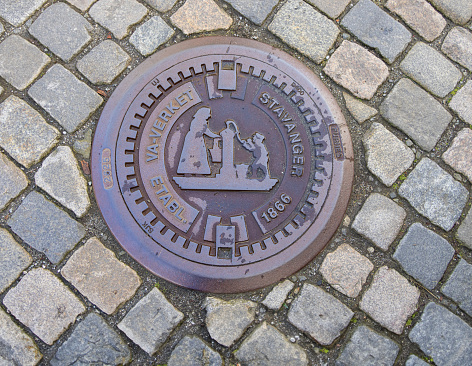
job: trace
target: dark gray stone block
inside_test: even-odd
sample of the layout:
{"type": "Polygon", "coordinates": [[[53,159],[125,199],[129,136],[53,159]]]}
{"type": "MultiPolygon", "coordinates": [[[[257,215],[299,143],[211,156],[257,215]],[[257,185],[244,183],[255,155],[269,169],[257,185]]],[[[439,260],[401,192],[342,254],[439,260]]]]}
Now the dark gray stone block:
{"type": "Polygon", "coordinates": [[[187,336],[181,340],[172,353],[167,365],[170,366],[179,366],[183,365],[188,366],[222,366],[222,360],[220,355],[204,343],[200,338],[193,336],[187,336]]]}
{"type": "Polygon", "coordinates": [[[463,259],[461,259],[446,283],[441,290],[444,294],[454,300],[459,306],[462,309],[472,317],[472,265],[463,259]]]}
{"type": "Polygon", "coordinates": [[[402,239],[395,252],[393,258],[397,260],[408,274],[412,276],[429,289],[433,289],[442,277],[448,265],[454,254],[454,249],[445,239],[432,231],[427,229],[418,223],[414,223],[409,229],[407,233],[402,239]]]}

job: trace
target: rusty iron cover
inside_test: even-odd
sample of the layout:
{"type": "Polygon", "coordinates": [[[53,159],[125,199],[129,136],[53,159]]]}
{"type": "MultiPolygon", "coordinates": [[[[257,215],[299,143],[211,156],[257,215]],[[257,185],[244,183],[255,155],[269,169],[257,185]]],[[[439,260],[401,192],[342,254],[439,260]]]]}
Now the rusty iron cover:
{"type": "Polygon", "coordinates": [[[302,268],[321,251],[338,228],[350,197],[353,174],[353,151],[347,125],[335,100],[320,80],[305,66],[284,52],[255,41],[229,37],[208,37],[184,42],[159,52],[145,61],[126,77],[113,94],[104,109],[95,132],[92,154],[92,174],[94,191],[101,211],[110,229],[118,241],[138,262],[160,277],[183,286],[208,292],[231,293],[251,290],[274,283],[302,268]]]}

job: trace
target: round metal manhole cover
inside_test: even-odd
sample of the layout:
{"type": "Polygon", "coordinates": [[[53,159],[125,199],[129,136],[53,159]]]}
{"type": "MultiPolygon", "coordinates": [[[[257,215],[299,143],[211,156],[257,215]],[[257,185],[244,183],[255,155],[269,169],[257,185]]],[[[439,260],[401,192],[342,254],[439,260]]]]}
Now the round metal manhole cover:
{"type": "Polygon", "coordinates": [[[210,292],[242,292],[271,284],[299,270],[320,252],[339,226],[350,196],[353,172],[353,152],[347,125],[334,99],[322,82],[297,60],[279,50],[258,42],[230,37],[210,37],[184,42],[166,49],[147,59],[123,80],[107,103],[97,126],[92,149],[93,184],[98,204],[107,223],[117,240],[138,262],[157,275],[182,286],[210,292]]]}

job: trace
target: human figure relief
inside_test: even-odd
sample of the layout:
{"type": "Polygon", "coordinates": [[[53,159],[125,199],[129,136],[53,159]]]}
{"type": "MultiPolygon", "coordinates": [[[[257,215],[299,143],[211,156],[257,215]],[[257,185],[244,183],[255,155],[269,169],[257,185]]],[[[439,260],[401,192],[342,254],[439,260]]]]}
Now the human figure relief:
{"type": "Polygon", "coordinates": [[[208,157],[207,146],[206,148],[204,137],[205,135],[211,138],[220,138],[220,136],[209,130],[208,121],[211,117],[211,109],[208,107],[202,107],[194,114],[189,131],[186,135],[177,172],[180,174],[210,174],[211,172],[208,157]]]}
{"type": "Polygon", "coordinates": [[[252,175],[257,175],[257,171],[259,168],[262,172],[264,178],[268,176],[268,165],[269,157],[267,149],[264,142],[265,138],[261,133],[256,132],[252,137],[245,140],[241,140],[242,146],[253,154],[254,160],[251,165],[252,171],[252,175]]]}

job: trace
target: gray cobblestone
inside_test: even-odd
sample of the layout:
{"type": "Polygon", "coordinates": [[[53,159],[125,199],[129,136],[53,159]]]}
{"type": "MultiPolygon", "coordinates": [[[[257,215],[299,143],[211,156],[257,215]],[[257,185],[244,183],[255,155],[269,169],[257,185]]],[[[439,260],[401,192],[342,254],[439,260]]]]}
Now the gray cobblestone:
{"type": "Polygon", "coordinates": [[[227,347],[231,346],[235,341],[241,337],[244,332],[254,320],[256,305],[254,302],[240,299],[236,300],[226,301],[213,297],[208,297],[205,301],[205,308],[207,313],[205,321],[210,336],[219,343],[227,347]]]}
{"type": "Polygon", "coordinates": [[[377,193],[372,193],[367,199],[352,224],[352,228],[360,234],[373,242],[377,246],[383,250],[388,250],[388,248],[398,234],[403,224],[406,214],[405,210],[387,197],[377,193]]]}
{"type": "Polygon", "coordinates": [[[187,0],[183,6],[178,9],[176,13],[171,16],[171,20],[174,25],[182,30],[186,35],[190,34],[220,29],[228,29],[232,24],[232,18],[227,14],[212,0],[187,0]]]}
{"type": "Polygon", "coordinates": [[[439,52],[424,43],[420,42],[414,45],[400,65],[401,70],[417,82],[426,89],[435,95],[440,97],[444,97],[453,90],[462,77],[462,73],[445,57],[439,52]]]}
{"type": "Polygon", "coordinates": [[[118,260],[113,252],[105,247],[98,239],[94,237],[88,240],[83,247],[79,248],[70,258],[62,269],[62,276],[66,279],[94,304],[107,314],[111,314],[122,304],[128,300],[133,296],[142,282],[136,272],[118,260]]]}
{"type": "Polygon", "coordinates": [[[408,79],[403,78],[396,84],[394,88],[380,106],[380,112],[383,117],[387,119],[390,123],[404,132],[411,138],[423,149],[428,151],[432,150],[453,117],[428,93],[408,79]]]}
{"type": "Polygon", "coordinates": [[[35,175],[35,183],[63,205],[74,212],[78,217],[82,217],[87,211],[90,206],[90,201],[87,188],[87,182],[81,174],[76,160],[71,149],[67,146],[60,146],[43,161],[41,166],[35,175]]]}
{"type": "Polygon", "coordinates": [[[380,324],[389,330],[397,334],[401,334],[407,320],[413,313],[416,309],[417,303],[421,292],[415,287],[409,284],[408,280],[402,276],[396,271],[384,266],[377,271],[370,287],[364,294],[360,303],[360,308],[380,324]]]}
{"type": "Polygon", "coordinates": [[[367,259],[347,244],[343,244],[333,252],[328,254],[321,265],[320,272],[328,283],[341,293],[354,298],[358,296],[368,276],[375,266],[367,259]]]}
{"type": "Polygon", "coordinates": [[[16,197],[27,187],[28,183],[26,175],[12,162],[7,158],[4,154],[0,153],[0,172],[3,172],[0,176],[0,210],[2,210],[10,201],[16,197]]]}
{"type": "Polygon", "coordinates": [[[90,129],[85,132],[84,137],[83,139],[79,139],[74,142],[73,147],[74,151],[79,154],[83,157],[88,159],[90,155],[92,138],[92,130],[90,129]]]}
{"type": "Polygon", "coordinates": [[[40,338],[46,343],[50,345],[73,323],[78,315],[85,311],[85,307],[82,304],[68,288],[57,279],[50,271],[40,268],[35,268],[25,275],[21,280],[16,287],[12,288],[5,296],[3,302],[6,307],[17,319],[28,327],[40,338]]]}
{"type": "Polygon", "coordinates": [[[64,3],[59,2],[53,4],[44,11],[35,21],[29,29],[30,33],[54,53],[66,62],[70,61],[78,52],[90,42],[91,38],[89,33],[92,29],[90,23],[78,13],[64,3]]]}
{"type": "Polygon", "coordinates": [[[407,170],[411,165],[415,158],[413,151],[400,141],[394,134],[390,132],[382,125],[378,123],[373,123],[370,129],[364,134],[363,141],[366,152],[367,168],[383,182],[387,186],[391,186],[403,172],[407,170]]]}
{"type": "Polygon", "coordinates": [[[78,324],[69,338],[60,346],[50,364],[53,366],[73,366],[106,365],[118,365],[127,364],[131,359],[130,350],[117,333],[96,313],[90,313],[83,321],[78,324]]]}
{"type": "Polygon", "coordinates": [[[454,254],[454,249],[445,239],[432,231],[427,229],[417,222],[410,226],[406,235],[405,235],[400,242],[393,256],[401,265],[407,273],[416,279],[428,289],[433,289],[442,277],[446,269],[454,254]]]}
{"type": "Polygon", "coordinates": [[[18,97],[11,95],[0,105],[0,146],[6,150],[17,162],[28,168],[39,161],[56,144],[59,133],[55,128],[46,123],[39,113],[18,97]]]}
{"type": "Polygon", "coordinates": [[[177,1],[178,0],[145,0],[146,2],[147,3],[155,9],[161,12],[166,12],[172,8],[177,1]]]}
{"type": "Polygon", "coordinates": [[[111,31],[116,38],[122,39],[128,35],[130,26],[139,22],[144,18],[147,13],[147,8],[135,0],[100,0],[90,8],[89,13],[92,18],[101,25],[111,31]]]}
{"type": "Polygon", "coordinates": [[[175,327],[180,323],[183,318],[183,314],[172,306],[158,289],[154,288],[132,308],[124,318],[118,325],[118,328],[123,331],[126,335],[148,353],[151,354],[155,353],[166,340],[175,327]]]}
{"type": "Polygon", "coordinates": [[[53,263],[57,263],[61,261],[65,254],[75,246],[77,242],[81,240],[85,234],[85,228],[78,222],[72,219],[64,212],[37,192],[34,191],[29,194],[7,222],[15,233],[23,239],[28,244],[37,250],[44,253],[53,263]]]}
{"type": "Polygon", "coordinates": [[[328,16],[333,19],[338,17],[344,11],[346,7],[350,2],[350,0],[308,0],[308,2],[316,7],[328,16]]]}
{"type": "Polygon", "coordinates": [[[347,14],[342,20],[341,25],[345,27],[365,44],[378,50],[383,57],[391,64],[400,53],[404,50],[411,39],[411,34],[403,25],[395,20],[375,4],[369,0],[360,0],[347,14]]]}
{"type": "Polygon", "coordinates": [[[321,63],[334,43],[339,33],[338,27],[331,21],[302,0],[289,0],[277,13],[268,28],[272,33],[279,37],[285,42],[310,58],[317,63],[321,63]]]}
{"type": "Polygon", "coordinates": [[[17,89],[22,90],[28,86],[40,73],[45,66],[50,62],[50,58],[33,45],[18,35],[13,34],[5,39],[0,45],[0,74],[3,78],[17,89]],[[13,53],[17,56],[12,57],[13,53]]]}
{"type": "Polygon", "coordinates": [[[300,346],[290,343],[283,334],[274,327],[264,322],[245,340],[235,354],[237,358],[246,364],[261,366],[286,365],[287,366],[307,366],[308,362],[306,354],[300,346]]]}
{"type": "Polygon", "coordinates": [[[187,336],[182,339],[173,351],[169,360],[167,363],[168,366],[222,366],[222,360],[220,355],[203,342],[200,338],[193,336],[187,336]]]}
{"type": "Polygon", "coordinates": [[[450,108],[452,108],[458,114],[461,119],[468,123],[472,125],[472,81],[469,80],[454,96],[449,104],[450,108]]]}
{"type": "Polygon", "coordinates": [[[351,93],[357,97],[364,99],[371,99],[380,85],[385,81],[389,74],[388,67],[379,59],[371,53],[362,47],[350,41],[344,41],[334,53],[327,63],[324,71],[335,81],[351,91],[351,93]]]}
{"type": "Polygon", "coordinates": [[[264,305],[270,309],[275,311],[279,310],[285,301],[288,294],[294,287],[294,283],[289,280],[285,280],[284,282],[277,284],[265,298],[262,303],[264,305]]]}
{"type": "Polygon", "coordinates": [[[309,335],[318,342],[323,345],[329,345],[335,340],[348,325],[354,313],[347,307],[333,296],[318,287],[305,283],[303,286],[299,295],[294,301],[288,313],[288,320],[296,327],[309,335]]]}
{"type": "Polygon", "coordinates": [[[453,60],[472,71],[472,33],[468,30],[464,28],[458,27],[454,27],[448,34],[445,39],[441,48],[442,51],[453,60]]]}
{"type": "Polygon", "coordinates": [[[416,356],[415,355],[411,355],[407,360],[405,366],[427,366],[430,364],[422,360],[416,356]]]}
{"type": "Polygon", "coordinates": [[[444,286],[442,286],[441,291],[457,303],[461,309],[462,309],[472,317],[472,265],[468,264],[466,260],[461,259],[451,275],[444,286]]]}
{"type": "Polygon", "coordinates": [[[9,365],[34,366],[41,360],[42,356],[38,348],[32,339],[22,331],[2,309],[0,309],[0,341],[1,347],[0,360],[0,364],[7,366],[9,365]]]}
{"type": "MultiPolygon", "coordinates": [[[[472,130],[469,128],[463,128],[457,135],[454,139],[451,146],[448,149],[443,155],[442,157],[445,162],[457,171],[464,174],[468,178],[471,183],[472,181],[472,156],[470,153],[470,148],[472,145],[472,130]]],[[[471,99],[470,99],[469,103],[472,103],[472,82],[469,82],[469,87],[471,99]]],[[[470,108],[471,104],[466,107],[470,108]]],[[[471,110],[472,113],[472,107],[471,110]]]]}
{"type": "Polygon", "coordinates": [[[48,0],[24,0],[18,1],[4,0],[0,0],[0,16],[11,24],[16,27],[21,25],[23,23],[35,12],[48,0]]]}
{"type": "Polygon", "coordinates": [[[267,17],[277,4],[280,0],[266,0],[262,2],[256,2],[249,0],[226,0],[232,6],[240,13],[249,19],[257,25],[261,25],[267,17]]]}
{"type": "Polygon", "coordinates": [[[28,267],[32,262],[32,258],[14,239],[8,231],[4,229],[0,229],[0,293],[2,292],[16,280],[24,269],[28,267]]]}
{"type": "Polygon", "coordinates": [[[454,366],[461,366],[469,364],[472,359],[472,349],[470,345],[472,338],[472,328],[467,325],[464,321],[441,306],[431,302],[426,305],[420,321],[410,332],[409,337],[411,341],[417,343],[422,351],[427,355],[433,358],[435,364],[441,366],[445,365],[454,366]]]}
{"type": "Polygon", "coordinates": [[[426,40],[430,42],[440,36],[447,23],[443,17],[425,0],[389,0],[386,5],[388,9],[398,15],[413,29],[426,40]]]}
{"type": "Polygon", "coordinates": [[[174,35],[174,31],[160,16],[155,16],[137,28],[128,41],[143,55],[146,56],[151,54],[156,51],[158,47],[169,40],[174,35]]]}
{"type": "Polygon", "coordinates": [[[459,218],[469,197],[467,189],[454,179],[437,164],[428,158],[423,158],[420,162],[410,174],[400,187],[399,192],[400,196],[406,198],[413,207],[422,215],[426,217],[434,224],[439,226],[447,231],[451,230],[455,223],[459,218]]]}
{"type": "Polygon", "coordinates": [[[74,131],[82,123],[99,107],[102,102],[102,98],[84,83],[80,81],[69,71],[59,64],[56,64],[48,70],[46,74],[34,84],[29,90],[28,94],[70,133],[74,131]]]}
{"type": "Polygon", "coordinates": [[[399,346],[392,340],[375,332],[366,326],[359,326],[353,334],[350,341],[342,352],[340,356],[336,361],[335,366],[376,366],[380,365],[385,366],[389,366],[393,365],[399,351],[399,346]]]}
{"type": "Polygon", "coordinates": [[[465,218],[462,222],[457,231],[456,236],[465,246],[472,250],[472,210],[469,210],[469,212],[465,218]]]}
{"type": "Polygon", "coordinates": [[[468,0],[430,0],[430,2],[446,16],[455,22],[460,24],[464,24],[471,19],[472,15],[472,3],[468,0]]]}
{"type": "Polygon", "coordinates": [[[378,112],[376,109],[369,106],[355,98],[346,93],[343,93],[347,108],[351,114],[358,123],[362,123],[371,118],[375,116],[378,112]]]}
{"type": "Polygon", "coordinates": [[[129,64],[131,60],[130,56],[119,46],[114,42],[110,40],[105,40],[93,49],[85,56],[77,62],[77,69],[90,81],[95,84],[110,84],[129,64]]]}

